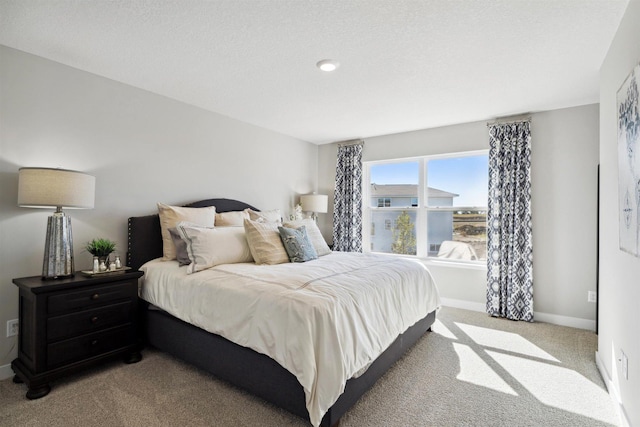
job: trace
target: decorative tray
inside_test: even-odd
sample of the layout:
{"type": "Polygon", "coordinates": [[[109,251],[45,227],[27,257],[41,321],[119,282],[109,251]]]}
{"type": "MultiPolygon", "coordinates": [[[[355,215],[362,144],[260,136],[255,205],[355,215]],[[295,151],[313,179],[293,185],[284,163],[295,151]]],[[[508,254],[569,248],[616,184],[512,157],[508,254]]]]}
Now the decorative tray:
{"type": "Polygon", "coordinates": [[[125,266],[114,270],[108,270],[104,271],[94,272],[92,270],[82,271],[80,272],[84,275],[89,277],[102,276],[121,274],[132,268],[130,267],[125,266]]]}

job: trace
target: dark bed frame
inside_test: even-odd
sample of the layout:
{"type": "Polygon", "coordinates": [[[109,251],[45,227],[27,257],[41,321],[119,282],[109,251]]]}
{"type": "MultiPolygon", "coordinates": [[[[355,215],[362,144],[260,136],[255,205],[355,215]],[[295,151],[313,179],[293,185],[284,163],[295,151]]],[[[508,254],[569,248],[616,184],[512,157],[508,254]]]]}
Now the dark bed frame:
{"type": "MultiPolygon", "coordinates": [[[[146,343],[187,362],[303,418],[308,419],[304,391],[296,377],[271,358],[180,320],[163,311],[154,309],[141,299],[143,328],[146,332],[146,343]]],[[[344,392],[322,418],[321,427],[337,426],[340,418],[393,364],[429,330],[435,319],[435,310],[397,337],[391,346],[381,354],[361,376],[347,380],[344,392]]],[[[163,253],[159,215],[154,215],[128,218],[128,242],[127,265],[137,270],[147,261],[161,257],[163,253]]],[[[187,207],[199,207],[216,206],[216,212],[238,211],[253,207],[240,201],[228,199],[209,199],[185,205],[187,207]]]]}

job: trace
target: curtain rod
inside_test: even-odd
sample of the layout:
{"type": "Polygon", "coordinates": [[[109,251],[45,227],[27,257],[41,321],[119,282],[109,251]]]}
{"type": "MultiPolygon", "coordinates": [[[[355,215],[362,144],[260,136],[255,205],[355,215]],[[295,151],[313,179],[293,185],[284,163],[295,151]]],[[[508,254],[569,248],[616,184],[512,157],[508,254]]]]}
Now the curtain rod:
{"type": "Polygon", "coordinates": [[[518,123],[531,122],[531,116],[527,116],[529,117],[524,117],[520,119],[506,118],[507,121],[501,121],[501,119],[496,119],[495,121],[491,122],[487,122],[486,125],[488,127],[496,125],[508,125],[518,123]]]}
{"type": "Polygon", "coordinates": [[[347,141],[339,143],[338,142],[338,147],[341,147],[355,145],[363,145],[366,143],[362,140],[354,140],[350,141],[347,141]]]}

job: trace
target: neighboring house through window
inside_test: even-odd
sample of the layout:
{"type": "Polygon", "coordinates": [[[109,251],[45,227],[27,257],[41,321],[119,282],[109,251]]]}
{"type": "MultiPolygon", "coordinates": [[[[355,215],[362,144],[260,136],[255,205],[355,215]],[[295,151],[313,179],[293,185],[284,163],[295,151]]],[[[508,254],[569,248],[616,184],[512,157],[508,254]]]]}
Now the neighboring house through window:
{"type": "Polygon", "coordinates": [[[368,181],[365,186],[364,218],[372,223],[371,234],[362,238],[369,241],[370,251],[452,259],[464,261],[486,260],[486,225],[488,174],[488,156],[484,151],[444,156],[428,156],[403,160],[365,163],[365,175],[368,181]]]}

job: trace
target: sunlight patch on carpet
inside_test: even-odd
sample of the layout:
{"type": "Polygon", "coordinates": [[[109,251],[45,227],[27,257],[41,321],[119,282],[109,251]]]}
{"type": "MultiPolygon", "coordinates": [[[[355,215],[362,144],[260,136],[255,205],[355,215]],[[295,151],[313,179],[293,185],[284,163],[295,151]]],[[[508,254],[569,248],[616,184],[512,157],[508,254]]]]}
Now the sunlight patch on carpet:
{"type": "Polygon", "coordinates": [[[575,371],[555,365],[487,350],[487,354],[491,357],[543,404],[604,422],[616,425],[616,419],[610,404],[608,393],[603,389],[575,371]]]}
{"type": "Polygon", "coordinates": [[[432,326],[432,331],[444,337],[449,339],[456,340],[458,339],[440,320],[436,319],[432,326]]]}
{"type": "Polygon", "coordinates": [[[454,349],[458,356],[460,363],[460,371],[456,379],[504,393],[516,396],[518,395],[500,376],[491,369],[473,349],[466,345],[457,343],[453,343],[454,349]]]}
{"type": "Polygon", "coordinates": [[[487,347],[504,350],[513,353],[517,353],[528,356],[555,362],[561,362],[554,357],[518,334],[497,330],[480,327],[456,322],[455,324],[473,340],[478,344],[487,347]]]}

